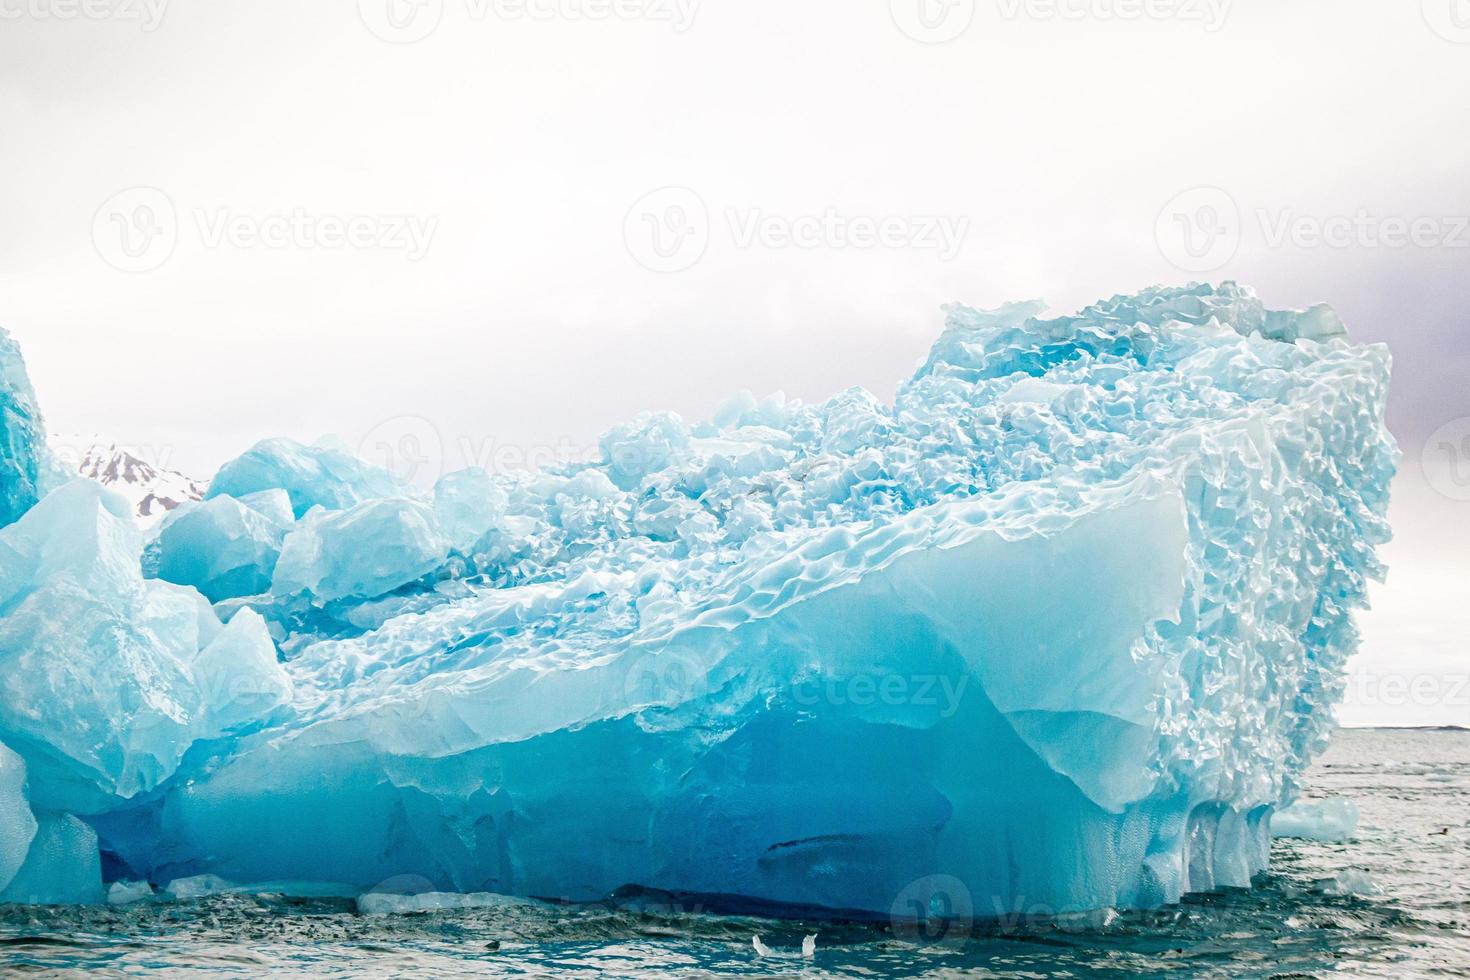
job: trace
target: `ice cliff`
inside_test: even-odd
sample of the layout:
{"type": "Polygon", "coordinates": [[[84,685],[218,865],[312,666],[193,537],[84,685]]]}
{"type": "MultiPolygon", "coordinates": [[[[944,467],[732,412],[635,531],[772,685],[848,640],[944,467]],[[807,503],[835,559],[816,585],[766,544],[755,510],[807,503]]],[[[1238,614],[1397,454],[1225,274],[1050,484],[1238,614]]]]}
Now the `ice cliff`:
{"type": "Polygon", "coordinates": [[[1121,296],[1052,320],[1035,303],[988,312],[952,307],[942,336],[890,405],[857,388],[816,405],[741,394],[697,426],[669,414],[646,415],[605,434],[600,461],[527,474],[454,473],[420,496],[337,447],[269,439],[221,469],[203,502],[181,505],[146,542],[124,505],[91,482],[70,483],[36,503],[41,454],[34,404],[14,347],[0,342],[5,411],[0,576],[0,894],[7,900],[97,901],[107,881],[334,882],[349,891],[416,890],[595,900],[625,886],[876,913],[940,906],[976,915],[1175,902],[1184,892],[1245,884],[1265,865],[1271,812],[1295,798],[1300,774],[1326,741],[1356,635],[1350,614],[1375,576],[1396,449],[1382,422],[1390,361],[1384,348],[1352,345],[1331,311],[1268,312],[1250,291],[1229,283],[1121,296]]]}

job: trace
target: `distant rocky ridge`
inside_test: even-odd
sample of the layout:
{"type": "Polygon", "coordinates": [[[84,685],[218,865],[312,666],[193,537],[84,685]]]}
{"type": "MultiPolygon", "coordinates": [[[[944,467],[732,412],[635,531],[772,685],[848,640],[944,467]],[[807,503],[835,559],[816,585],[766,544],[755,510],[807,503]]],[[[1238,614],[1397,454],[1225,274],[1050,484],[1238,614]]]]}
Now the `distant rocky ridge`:
{"type": "Polygon", "coordinates": [[[156,467],[123,448],[110,444],[97,444],[88,449],[83,456],[77,470],[79,475],[96,481],[125,497],[132,505],[134,513],[143,525],[156,523],[169,511],[185,502],[201,499],[207,485],[175,471],[156,467]]]}

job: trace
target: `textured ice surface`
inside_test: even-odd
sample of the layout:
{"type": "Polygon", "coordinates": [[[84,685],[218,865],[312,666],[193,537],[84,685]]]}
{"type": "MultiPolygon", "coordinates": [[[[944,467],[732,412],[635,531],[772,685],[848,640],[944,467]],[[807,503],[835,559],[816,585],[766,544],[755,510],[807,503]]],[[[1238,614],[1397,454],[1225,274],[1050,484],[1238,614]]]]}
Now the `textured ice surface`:
{"type": "Polygon", "coordinates": [[[1374,575],[1396,449],[1383,426],[1387,351],[1350,344],[1331,311],[1267,312],[1250,291],[1231,285],[1148,291],[1047,320],[1036,303],[983,312],[955,306],[929,356],[889,404],[855,388],[816,405],[740,394],[696,426],[664,412],[611,429],[597,461],[514,475],[451,474],[427,500],[339,450],[272,439],[221,469],[211,501],[285,490],[292,519],[267,588],[247,517],[221,502],[178,547],[178,578],[226,597],[212,608],[190,587],[140,579],[137,535],[98,492],[63,487],[0,536],[1,739],[27,760],[32,809],[82,815],[96,831],[110,880],[328,881],[386,894],[385,882],[416,880],[416,890],[596,900],[625,885],[889,914],[936,906],[983,915],[1173,902],[1185,891],[1244,884],[1265,864],[1271,811],[1295,798],[1301,772],[1326,741],[1355,634],[1350,615],[1374,575]]]}
{"type": "Polygon", "coordinates": [[[0,890],[4,889],[15,876],[24,862],[37,828],[37,824],[28,804],[25,794],[26,769],[22,759],[0,743],[0,890]]]}
{"type": "Polygon", "coordinates": [[[98,836],[87,823],[69,814],[42,813],[38,815],[38,825],[23,865],[4,889],[0,889],[0,903],[10,902],[36,904],[95,904],[104,900],[98,836]]]}

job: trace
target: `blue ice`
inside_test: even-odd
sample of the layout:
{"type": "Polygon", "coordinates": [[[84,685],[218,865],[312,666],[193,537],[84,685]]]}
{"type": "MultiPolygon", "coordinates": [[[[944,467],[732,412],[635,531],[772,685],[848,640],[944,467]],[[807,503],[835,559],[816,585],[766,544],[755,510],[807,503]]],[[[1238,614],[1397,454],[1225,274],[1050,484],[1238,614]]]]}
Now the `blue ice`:
{"type": "Polygon", "coordinates": [[[1296,800],[1303,771],[1327,743],[1367,583],[1385,572],[1376,557],[1398,452],[1383,423],[1390,363],[1384,347],[1354,344],[1329,308],[1269,312],[1249,289],[1228,283],[1148,290],[1049,319],[1035,302],[986,311],[951,306],[942,335],[890,404],[856,387],[817,403],[739,393],[701,423],[650,413],[609,430],[599,459],[515,474],[452,473],[424,497],[339,448],[269,439],[220,469],[205,502],[173,515],[150,547],[159,577],[142,576],[143,537],[119,500],[81,480],[41,497],[39,420],[13,348],[2,348],[9,399],[0,558],[0,882],[37,901],[97,900],[106,885],[125,898],[179,880],[411,893],[599,899],[624,885],[883,914],[934,903],[979,915],[1169,904],[1191,891],[1246,884],[1266,863],[1272,813],[1296,800]]]}

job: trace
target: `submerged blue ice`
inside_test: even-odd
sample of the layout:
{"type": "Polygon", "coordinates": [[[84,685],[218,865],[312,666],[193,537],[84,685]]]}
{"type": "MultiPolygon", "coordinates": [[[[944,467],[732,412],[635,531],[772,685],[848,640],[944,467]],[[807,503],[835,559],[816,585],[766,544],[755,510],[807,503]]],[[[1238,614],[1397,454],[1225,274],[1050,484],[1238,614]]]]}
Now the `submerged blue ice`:
{"type": "MultiPolygon", "coordinates": [[[[698,426],[670,414],[645,415],[606,434],[601,459],[528,474],[451,473],[425,498],[339,449],[270,439],[221,469],[205,501],[170,515],[140,568],[145,543],[120,503],[84,481],[57,490],[0,533],[0,889],[18,900],[95,901],[105,882],[217,877],[235,883],[328,882],[348,893],[412,890],[596,900],[625,885],[886,914],[934,899],[974,915],[1175,902],[1186,892],[1245,884],[1265,864],[1272,810],[1295,799],[1302,770],[1326,742],[1356,636],[1350,614],[1374,576],[1396,450],[1383,424],[1388,352],[1350,343],[1332,311],[1267,312],[1251,292],[1229,283],[1116,297],[1069,317],[1043,320],[1039,303],[982,312],[955,306],[928,358],[888,405],[856,388],[816,405],[740,394],[698,426]]],[[[11,469],[28,473],[38,450],[33,415],[7,416],[11,469]]],[[[4,499],[34,503],[7,474],[4,499]]]]}

